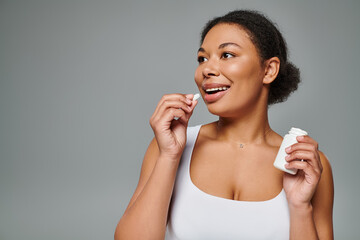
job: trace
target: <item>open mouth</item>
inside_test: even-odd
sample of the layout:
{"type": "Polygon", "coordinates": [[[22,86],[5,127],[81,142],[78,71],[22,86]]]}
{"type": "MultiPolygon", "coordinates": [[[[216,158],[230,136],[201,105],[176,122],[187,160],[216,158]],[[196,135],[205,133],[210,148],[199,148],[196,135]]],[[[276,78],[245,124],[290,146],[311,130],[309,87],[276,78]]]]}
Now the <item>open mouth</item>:
{"type": "Polygon", "coordinates": [[[212,88],[205,89],[205,91],[206,93],[211,95],[214,94],[219,93],[217,92],[225,91],[231,87],[225,86],[224,87],[220,87],[212,88]]]}
{"type": "Polygon", "coordinates": [[[231,86],[225,83],[217,83],[213,82],[211,83],[207,83],[203,84],[202,88],[205,93],[204,98],[205,102],[208,103],[213,103],[217,101],[227,94],[229,91],[230,87],[231,86]]]}

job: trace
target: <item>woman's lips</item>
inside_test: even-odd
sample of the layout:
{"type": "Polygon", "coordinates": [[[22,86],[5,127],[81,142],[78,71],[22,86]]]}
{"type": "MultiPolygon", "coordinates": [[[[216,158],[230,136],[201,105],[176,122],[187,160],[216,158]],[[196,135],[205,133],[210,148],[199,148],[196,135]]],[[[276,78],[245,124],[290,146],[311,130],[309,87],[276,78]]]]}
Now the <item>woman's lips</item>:
{"type": "Polygon", "coordinates": [[[231,88],[226,89],[228,90],[220,91],[218,92],[213,94],[209,94],[205,92],[205,94],[204,98],[207,103],[212,103],[218,100],[224,96],[229,90],[231,88]]]}

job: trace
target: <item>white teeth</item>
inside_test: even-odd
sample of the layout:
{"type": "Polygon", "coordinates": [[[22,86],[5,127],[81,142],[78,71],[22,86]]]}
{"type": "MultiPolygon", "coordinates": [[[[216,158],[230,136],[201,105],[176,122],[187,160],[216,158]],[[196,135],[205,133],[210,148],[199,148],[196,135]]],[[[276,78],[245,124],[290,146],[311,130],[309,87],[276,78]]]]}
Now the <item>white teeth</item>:
{"type": "Polygon", "coordinates": [[[224,91],[228,89],[230,87],[220,87],[218,88],[213,88],[207,89],[204,91],[208,92],[219,91],[224,91]]]}

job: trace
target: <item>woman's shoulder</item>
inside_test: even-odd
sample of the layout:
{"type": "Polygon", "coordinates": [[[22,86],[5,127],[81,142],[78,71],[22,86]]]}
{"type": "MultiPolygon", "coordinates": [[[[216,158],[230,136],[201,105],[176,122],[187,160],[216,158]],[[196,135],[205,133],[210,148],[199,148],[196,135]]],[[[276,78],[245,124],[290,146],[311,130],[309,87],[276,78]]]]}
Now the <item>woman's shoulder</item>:
{"type": "Polygon", "coordinates": [[[320,159],[322,164],[326,166],[324,167],[326,167],[330,169],[331,169],[330,161],[329,160],[327,156],[323,152],[319,150],[318,152],[319,152],[320,159]]]}
{"type": "Polygon", "coordinates": [[[333,186],[333,181],[332,170],[330,162],[328,158],[323,152],[318,150],[319,155],[322,168],[322,173],[321,175],[320,184],[322,183],[327,186],[333,186]]]}
{"type": "Polygon", "coordinates": [[[332,168],[330,162],[328,158],[322,151],[318,151],[322,167],[322,171],[321,178],[319,184],[319,188],[323,187],[327,189],[327,191],[333,192],[333,179],[332,168]]]}

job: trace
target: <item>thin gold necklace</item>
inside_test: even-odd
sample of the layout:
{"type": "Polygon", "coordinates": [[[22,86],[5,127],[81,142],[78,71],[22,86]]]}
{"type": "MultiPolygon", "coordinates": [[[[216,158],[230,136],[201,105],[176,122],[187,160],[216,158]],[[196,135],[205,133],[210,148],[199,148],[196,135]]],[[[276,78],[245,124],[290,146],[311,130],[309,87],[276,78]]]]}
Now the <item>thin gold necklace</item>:
{"type": "MultiPolygon", "coordinates": [[[[246,144],[247,145],[251,145],[251,142],[250,144],[248,143],[236,143],[240,145],[239,146],[240,148],[244,148],[246,144]]],[[[271,130],[271,128],[269,128],[265,133],[263,136],[264,138],[271,130]]]]}

